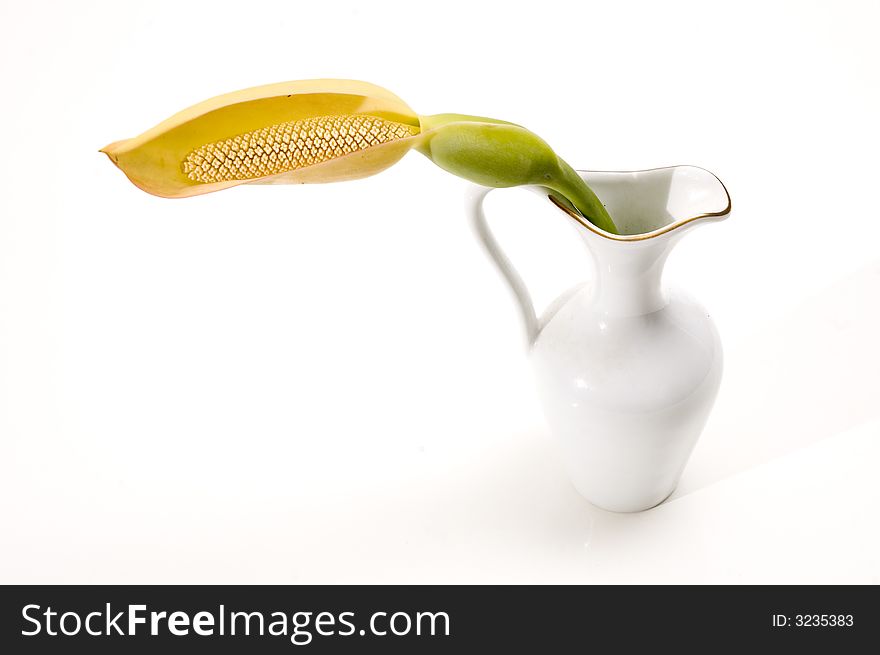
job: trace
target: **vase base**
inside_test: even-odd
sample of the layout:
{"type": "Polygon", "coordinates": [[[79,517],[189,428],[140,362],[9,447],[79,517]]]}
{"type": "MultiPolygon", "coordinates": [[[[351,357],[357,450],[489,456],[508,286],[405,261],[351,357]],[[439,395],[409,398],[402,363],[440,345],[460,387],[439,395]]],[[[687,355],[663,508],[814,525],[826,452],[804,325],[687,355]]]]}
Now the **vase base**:
{"type": "Polygon", "coordinates": [[[658,501],[651,501],[647,504],[643,506],[635,505],[618,505],[611,503],[600,503],[590,499],[590,497],[579,490],[577,492],[591,504],[604,511],[621,514],[633,514],[650,510],[655,508],[665,503],[673,494],[677,487],[677,483],[669,492],[658,501]]]}

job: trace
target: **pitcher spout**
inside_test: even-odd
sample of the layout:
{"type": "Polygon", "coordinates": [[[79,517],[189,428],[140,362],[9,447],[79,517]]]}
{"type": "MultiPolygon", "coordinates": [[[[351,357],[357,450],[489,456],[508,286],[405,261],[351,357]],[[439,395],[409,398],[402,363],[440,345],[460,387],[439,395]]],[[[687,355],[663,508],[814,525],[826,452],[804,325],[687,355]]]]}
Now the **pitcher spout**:
{"type": "Polygon", "coordinates": [[[671,234],[681,234],[689,228],[707,222],[722,220],[730,215],[732,207],[729,193],[719,178],[708,170],[695,166],[682,165],[637,171],[578,171],[612,215],[620,234],[612,234],[597,227],[551,197],[551,201],[586,229],[596,235],[613,241],[624,242],[644,241],[671,234]]]}
{"type": "Polygon", "coordinates": [[[731,212],[730,197],[725,187],[715,175],[704,169],[692,166],[676,166],[635,172],[580,172],[614,218],[621,234],[611,234],[593,225],[552,198],[553,202],[576,221],[580,235],[590,252],[594,266],[593,309],[598,313],[613,317],[627,317],[649,314],[663,308],[668,301],[662,286],[663,269],[669,253],[681,237],[698,224],[725,219],[731,212]]]}

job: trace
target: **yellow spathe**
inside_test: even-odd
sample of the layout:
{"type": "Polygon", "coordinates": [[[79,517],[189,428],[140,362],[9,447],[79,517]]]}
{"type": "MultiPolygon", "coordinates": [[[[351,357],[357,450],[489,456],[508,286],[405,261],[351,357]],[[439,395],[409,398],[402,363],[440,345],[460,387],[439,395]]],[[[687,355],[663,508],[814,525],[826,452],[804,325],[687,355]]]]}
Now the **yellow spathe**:
{"type": "Polygon", "coordinates": [[[136,186],[152,194],[173,199],[202,194],[245,183],[294,183],[339,181],[372,175],[396,163],[414,144],[420,132],[418,116],[402,100],[382,87],[355,80],[304,80],[256,87],[212,98],[176,114],[136,138],[115,142],[102,149],[136,186]]]}

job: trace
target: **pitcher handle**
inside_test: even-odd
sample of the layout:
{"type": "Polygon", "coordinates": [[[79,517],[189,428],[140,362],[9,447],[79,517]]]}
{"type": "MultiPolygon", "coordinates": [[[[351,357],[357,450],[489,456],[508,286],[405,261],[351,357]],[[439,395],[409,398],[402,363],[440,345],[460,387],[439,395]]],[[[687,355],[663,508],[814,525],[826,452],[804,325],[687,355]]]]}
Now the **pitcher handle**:
{"type": "Polygon", "coordinates": [[[492,260],[512,291],[519,307],[526,332],[528,348],[532,346],[540,333],[540,326],[530,294],[521,277],[503,251],[489,228],[483,205],[484,198],[494,189],[480,186],[472,186],[467,193],[466,202],[466,211],[470,214],[473,228],[484,249],[492,260]]]}

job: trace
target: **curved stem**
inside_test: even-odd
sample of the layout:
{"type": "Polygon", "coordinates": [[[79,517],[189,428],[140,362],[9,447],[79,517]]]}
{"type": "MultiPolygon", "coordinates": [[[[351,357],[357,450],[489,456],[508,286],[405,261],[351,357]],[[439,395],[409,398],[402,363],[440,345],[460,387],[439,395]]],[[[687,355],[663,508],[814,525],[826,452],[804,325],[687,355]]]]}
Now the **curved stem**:
{"type": "Polygon", "coordinates": [[[601,229],[614,234],[618,234],[618,230],[612,218],[598,197],[575,170],[561,158],[559,162],[562,179],[555,184],[547,184],[548,188],[561,194],[588,220],[601,229]]]}

